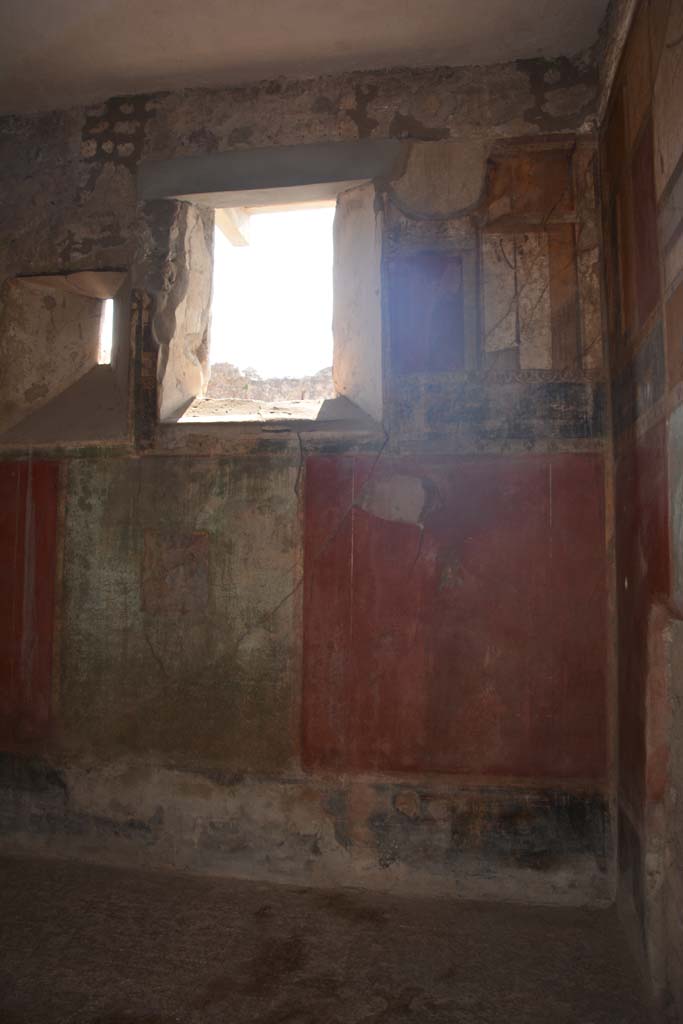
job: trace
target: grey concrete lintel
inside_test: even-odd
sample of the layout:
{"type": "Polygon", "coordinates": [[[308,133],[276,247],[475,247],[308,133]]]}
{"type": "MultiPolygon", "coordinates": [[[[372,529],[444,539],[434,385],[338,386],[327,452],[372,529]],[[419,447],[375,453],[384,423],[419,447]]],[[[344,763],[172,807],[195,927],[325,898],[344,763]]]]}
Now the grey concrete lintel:
{"type": "MultiPolygon", "coordinates": [[[[181,198],[207,202],[210,196],[214,197],[213,206],[231,206],[227,193],[270,192],[269,201],[277,201],[272,198],[273,190],[328,183],[345,183],[391,176],[398,163],[404,144],[397,140],[358,140],[354,141],[239,150],[167,160],[142,161],[138,170],[138,197],[143,200],[181,198]]],[[[236,205],[245,205],[242,197],[236,205]]]]}

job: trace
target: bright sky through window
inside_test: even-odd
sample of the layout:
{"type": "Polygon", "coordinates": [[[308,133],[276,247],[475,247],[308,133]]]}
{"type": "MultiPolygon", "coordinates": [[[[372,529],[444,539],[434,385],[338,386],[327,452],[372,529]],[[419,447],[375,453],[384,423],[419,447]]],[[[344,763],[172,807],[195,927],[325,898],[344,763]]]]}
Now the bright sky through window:
{"type": "Polygon", "coordinates": [[[114,303],[112,298],[103,300],[100,321],[99,350],[98,361],[99,365],[111,363],[113,337],[113,325],[114,303]]]}
{"type": "Polygon", "coordinates": [[[233,246],[219,229],[215,235],[213,294],[210,354],[211,363],[230,363],[240,370],[253,369],[263,378],[308,376],[332,365],[332,283],[334,205],[279,211],[252,211],[249,224],[249,245],[233,246]]]}

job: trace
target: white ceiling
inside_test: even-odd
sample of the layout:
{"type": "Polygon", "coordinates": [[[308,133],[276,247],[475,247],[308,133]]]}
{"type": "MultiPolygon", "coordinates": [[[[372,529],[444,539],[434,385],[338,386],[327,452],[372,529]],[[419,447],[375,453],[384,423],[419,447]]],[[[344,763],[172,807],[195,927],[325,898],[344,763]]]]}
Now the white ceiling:
{"type": "Polygon", "coordinates": [[[472,65],[538,56],[552,57],[574,53],[593,43],[608,0],[0,0],[0,113],[58,108],[105,98],[110,95],[198,85],[230,84],[280,76],[293,76],[402,65],[472,65]]]}

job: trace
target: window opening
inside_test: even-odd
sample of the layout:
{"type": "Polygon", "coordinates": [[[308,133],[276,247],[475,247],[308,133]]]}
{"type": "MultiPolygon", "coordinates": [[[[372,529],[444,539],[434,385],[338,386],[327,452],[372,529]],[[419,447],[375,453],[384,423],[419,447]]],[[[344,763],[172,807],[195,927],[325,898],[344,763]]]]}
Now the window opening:
{"type": "Polygon", "coordinates": [[[102,306],[100,318],[98,361],[99,365],[107,365],[111,364],[113,341],[114,311],[114,301],[111,297],[102,301],[102,306]]]}
{"type": "Polygon", "coordinates": [[[334,201],[328,200],[279,206],[216,210],[216,220],[210,348],[211,378],[205,398],[234,403],[321,402],[336,395],[332,375],[333,345],[333,241],[334,201]]]}

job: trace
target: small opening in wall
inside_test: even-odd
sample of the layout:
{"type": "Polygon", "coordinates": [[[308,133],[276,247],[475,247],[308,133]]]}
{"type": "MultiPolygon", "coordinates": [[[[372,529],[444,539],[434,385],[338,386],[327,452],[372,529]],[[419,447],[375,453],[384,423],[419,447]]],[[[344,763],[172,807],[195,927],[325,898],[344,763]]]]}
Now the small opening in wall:
{"type": "Polygon", "coordinates": [[[321,402],[336,395],[332,377],[333,344],[333,243],[334,199],[276,206],[217,209],[216,216],[212,313],[210,343],[211,378],[205,398],[227,402],[226,413],[239,414],[241,403],[321,402]]]}
{"type": "Polygon", "coordinates": [[[128,331],[124,328],[129,315],[130,293],[126,270],[89,270],[18,277],[9,281],[3,313],[6,329],[1,341],[6,346],[6,366],[0,374],[0,438],[3,442],[27,444],[98,441],[124,437],[128,428],[127,407],[129,374],[128,331]]]}
{"type": "Polygon", "coordinates": [[[100,318],[98,361],[100,365],[111,365],[112,355],[114,318],[114,302],[113,298],[103,299],[100,318]]]}

